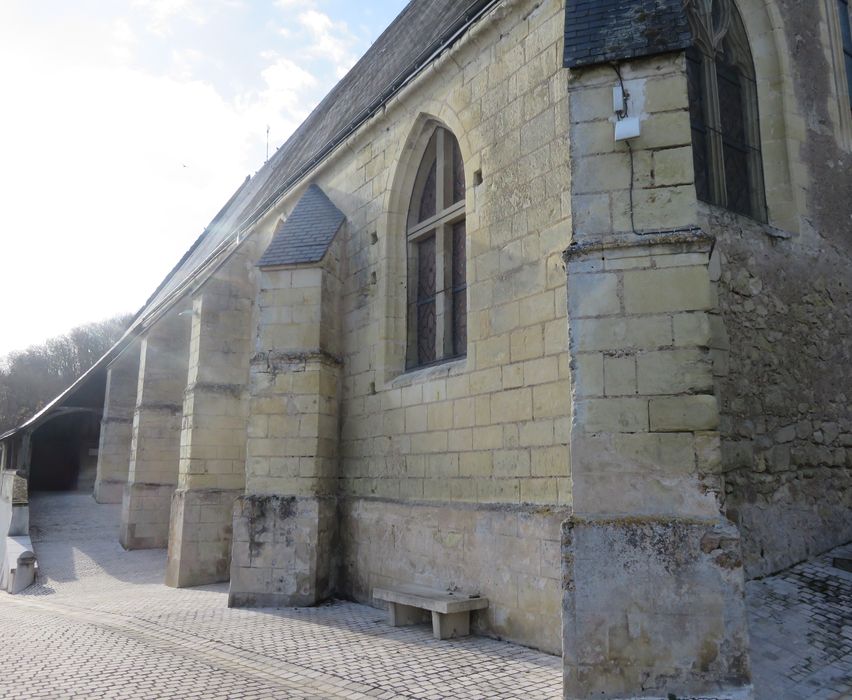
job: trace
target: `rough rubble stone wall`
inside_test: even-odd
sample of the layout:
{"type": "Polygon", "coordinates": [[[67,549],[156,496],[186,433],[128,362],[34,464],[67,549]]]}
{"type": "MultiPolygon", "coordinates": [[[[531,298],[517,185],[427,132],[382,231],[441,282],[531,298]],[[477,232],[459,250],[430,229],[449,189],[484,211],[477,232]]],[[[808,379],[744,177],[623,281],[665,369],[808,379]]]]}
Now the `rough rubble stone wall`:
{"type": "Polygon", "coordinates": [[[852,539],[852,448],[852,342],[852,258],[836,248],[809,249],[796,239],[772,237],[759,225],[716,212],[712,217],[720,258],[720,310],[728,340],[718,352],[717,371],[721,392],[722,432],[728,514],[742,526],[747,574],[751,577],[772,573],[852,539]]]}
{"type": "Polygon", "coordinates": [[[789,0],[764,3],[749,0],[741,3],[753,50],[759,81],[761,131],[766,175],[769,226],[708,207],[703,210],[704,227],[718,238],[720,318],[727,334],[717,352],[716,370],[720,385],[727,510],[742,528],[746,573],[751,577],[769,574],[852,538],[852,459],[847,449],[852,443],[852,412],[847,401],[852,394],[850,276],[852,216],[852,122],[838,61],[835,2],[801,3],[789,0]]]}

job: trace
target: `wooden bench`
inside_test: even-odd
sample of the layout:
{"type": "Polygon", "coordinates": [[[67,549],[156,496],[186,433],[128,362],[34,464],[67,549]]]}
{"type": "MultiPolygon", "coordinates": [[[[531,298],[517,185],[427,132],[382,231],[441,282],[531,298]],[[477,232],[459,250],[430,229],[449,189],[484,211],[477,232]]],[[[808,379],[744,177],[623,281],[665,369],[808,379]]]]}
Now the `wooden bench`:
{"type": "Polygon", "coordinates": [[[402,626],[416,624],[423,620],[423,611],[431,611],[433,635],[436,639],[445,639],[470,635],[470,611],[488,608],[488,600],[478,595],[456,591],[439,590],[413,585],[402,585],[391,588],[377,588],[373,590],[373,598],[389,603],[390,621],[391,626],[402,626]]]}

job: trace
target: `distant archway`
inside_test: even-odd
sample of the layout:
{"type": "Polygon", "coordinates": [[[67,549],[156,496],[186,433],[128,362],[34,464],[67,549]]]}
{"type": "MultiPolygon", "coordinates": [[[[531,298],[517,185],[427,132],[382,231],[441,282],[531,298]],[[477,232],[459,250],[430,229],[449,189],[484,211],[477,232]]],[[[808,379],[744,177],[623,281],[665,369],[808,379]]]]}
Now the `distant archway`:
{"type": "Polygon", "coordinates": [[[66,409],[43,423],[33,431],[29,475],[29,491],[61,491],[92,490],[97,471],[97,454],[100,426],[100,413],[92,409],[66,409]]]}

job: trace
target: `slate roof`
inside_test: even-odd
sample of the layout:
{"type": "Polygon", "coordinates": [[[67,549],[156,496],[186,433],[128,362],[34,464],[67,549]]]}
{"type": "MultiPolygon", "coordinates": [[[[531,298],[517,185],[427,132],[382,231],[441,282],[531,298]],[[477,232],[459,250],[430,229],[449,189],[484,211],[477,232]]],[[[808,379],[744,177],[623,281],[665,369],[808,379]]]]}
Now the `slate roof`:
{"type": "Polygon", "coordinates": [[[323,258],[335,235],[343,224],[345,217],[328,198],[319,186],[312,184],[307,189],[296,205],[289,217],[281,222],[277,228],[270,244],[256,265],[260,267],[318,262],[323,258]]]}
{"type": "Polygon", "coordinates": [[[287,141],[253,177],[241,187],[146,303],[137,318],[143,319],[150,315],[174,292],[187,282],[219,248],[225,245],[238,232],[247,230],[285,191],[301,180],[312,167],[319,162],[371,115],[376,112],[399,87],[433,60],[438,49],[446,45],[491,6],[496,4],[496,0],[412,0],[342,80],[338,83],[287,141]]]}
{"type": "Polygon", "coordinates": [[[682,50],[692,45],[692,36],[685,9],[685,0],[567,0],[565,22],[564,67],[576,68],[682,50]]]}

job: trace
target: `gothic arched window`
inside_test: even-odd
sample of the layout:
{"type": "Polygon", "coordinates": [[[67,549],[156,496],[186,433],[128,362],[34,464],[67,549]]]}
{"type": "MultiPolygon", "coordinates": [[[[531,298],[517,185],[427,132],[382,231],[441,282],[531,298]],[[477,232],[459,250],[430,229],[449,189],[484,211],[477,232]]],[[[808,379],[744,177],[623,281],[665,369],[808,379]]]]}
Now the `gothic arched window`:
{"type": "Polygon", "coordinates": [[[742,18],[732,0],[687,0],[691,25],[695,40],[694,46],[687,51],[687,70],[697,196],[702,200],[760,220],[767,220],[760,143],[757,92],[754,64],[742,18]]]}
{"type": "Polygon", "coordinates": [[[408,280],[408,343],[407,366],[411,368],[466,355],[467,347],[466,239],[465,216],[465,174],[459,146],[454,136],[444,128],[438,127],[433,132],[417,172],[407,220],[408,280]]]}
{"type": "Polygon", "coordinates": [[[850,18],[850,7],[849,0],[838,0],[838,13],[840,21],[841,39],[843,56],[850,100],[850,106],[852,106],[852,18],[850,18]]]}

